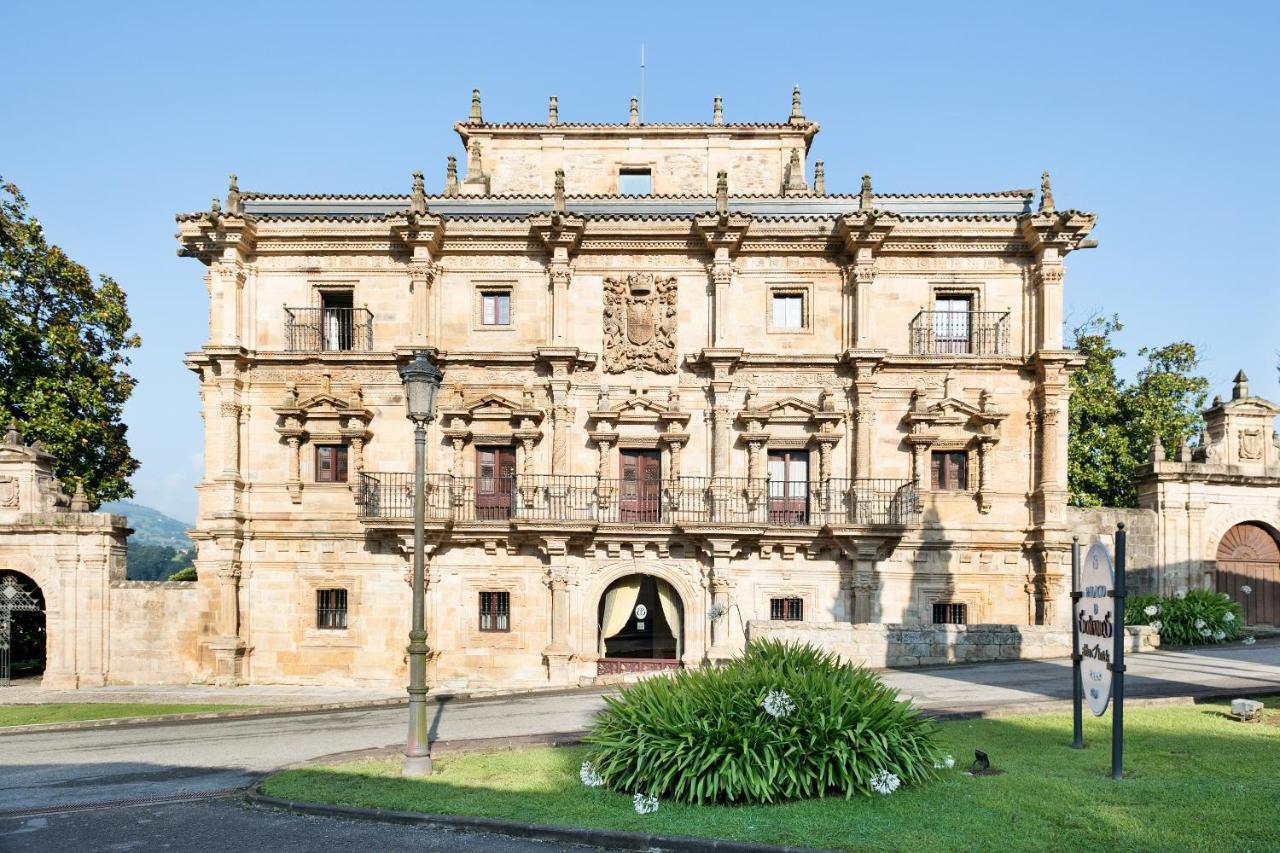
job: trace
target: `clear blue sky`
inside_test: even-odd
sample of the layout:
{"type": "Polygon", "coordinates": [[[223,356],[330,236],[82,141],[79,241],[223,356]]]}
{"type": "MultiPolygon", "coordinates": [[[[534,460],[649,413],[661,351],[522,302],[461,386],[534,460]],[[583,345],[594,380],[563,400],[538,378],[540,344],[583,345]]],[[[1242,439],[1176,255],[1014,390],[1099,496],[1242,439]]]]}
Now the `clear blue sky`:
{"type": "Polygon", "coordinates": [[[193,520],[201,438],[196,382],[181,361],[207,337],[207,304],[200,263],[175,256],[173,213],[205,208],[235,170],[243,189],[291,192],[407,192],[412,170],[423,169],[431,192],[442,186],[446,154],[460,153],[451,122],[466,116],[472,86],[481,87],[489,120],[543,120],[549,94],[557,94],[563,121],[622,121],[638,85],[638,45],[647,45],[646,118],[651,121],[708,120],[713,96],[722,95],[728,121],[784,119],[793,83],[802,86],[806,114],[823,124],[811,157],[825,159],[828,192],[854,192],[864,171],[883,192],[974,191],[1037,186],[1041,170],[1051,170],[1057,204],[1097,212],[1099,249],[1070,256],[1065,290],[1069,323],[1097,311],[1120,314],[1126,351],[1186,338],[1200,347],[1214,391],[1226,393],[1235,370],[1245,367],[1256,392],[1280,400],[1276,371],[1280,315],[1275,254],[1280,242],[1278,4],[885,4],[644,3],[611,13],[609,3],[500,4],[322,3],[8,3],[0,14],[6,75],[0,106],[0,173],[23,189],[51,239],[95,272],[109,273],[123,283],[143,346],[132,368],[140,383],[126,412],[134,452],[144,464],[134,479],[138,500],[183,519],[193,520]]]}

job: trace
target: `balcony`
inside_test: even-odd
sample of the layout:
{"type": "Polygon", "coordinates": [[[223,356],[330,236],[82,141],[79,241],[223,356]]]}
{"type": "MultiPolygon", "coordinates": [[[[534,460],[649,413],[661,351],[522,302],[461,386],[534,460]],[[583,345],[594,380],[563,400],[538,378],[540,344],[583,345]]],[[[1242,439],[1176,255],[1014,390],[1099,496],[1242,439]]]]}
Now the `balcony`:
{"type": "Polygon", "coordinates": [[[910,352],[914,355],[957,355],[996,356],[1009,354],[1009,312],[945,311],[920,311],[910,323],[910,352]]]}
{"type": "MultiPolygon", "coordinates": [[[[446,474],[425,475],[425,519],[435,523],[573,522],[595,524],[653,524],[675,526],[734,524],[769,527],[874,526],[904,526],[918,523],[920,511],[914,482],[907,480],[869,479],[837,479],[779,484],[766,479],[679,477],[652,484],[582,475],[536,475],[501,478],[456,477],[446,474]]],[[[397,472],[362,472],[357,493],[358,515],[365,520],[407,521],[413,517],[413,474],[397,472]]]]}
{"type": "Polygon", "coordinates": [[[371,351],[373,347],[372,329],[374,316],[368,309],[347,307],[285,307],[286,321],[287,352],[326,352],[371,351]]]}

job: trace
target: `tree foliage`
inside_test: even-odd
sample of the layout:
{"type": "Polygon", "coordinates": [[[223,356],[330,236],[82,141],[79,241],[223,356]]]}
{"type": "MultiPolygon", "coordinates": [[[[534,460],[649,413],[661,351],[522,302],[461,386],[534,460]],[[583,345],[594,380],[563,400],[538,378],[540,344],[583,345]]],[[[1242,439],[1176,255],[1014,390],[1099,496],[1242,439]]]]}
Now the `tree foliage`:
{"type": "Polygon", "coordinates": [[[131,537],[127,549],[127,557],[126,574],[128,579],[148,581],[165,580],[175,573],[193,567],[193,553],[189,550],[170,547],[144,544],[136,541],[136,537],[131,537]]]}
{"type": "Polygon", "coordinates": [[[1068,462],[1068,479],[1073,503],[1082,506],[1109,506],[1128,507],[1136,505],[1135,470],[1146,461],[1156,435],[1170,454],[1201,431],[1208,381],[1196,373],[1200,362],[1194,344],[1178,341],[1158,348],[1142,348],[1138,354],[1147,360],[1131,384],[1117,374],[1116,361],[1126,354],[1114,344],[1113,336],[1123,328],[1117,317],[1094,317],[1073,330],[1076,348],[1085,364],[1072,376],[1068,462]]]}
{"type": "Polygon", "coordinates": [[[18,421],[27,441],[40,440],[57,459],[55,474],[66,483],[82,482],[91,505],[133,493],[127,479],[140,464],[131,455],[121,411],[136,382],[125,370],[129,362],[128,351],[141,345],[139,337],[132,332],[124,291],[108,276],[93,277],[55,245],[50,245],[38,220],[29,216],[26,200],[16,186],[0,179],[0,419],[18,421]]]}

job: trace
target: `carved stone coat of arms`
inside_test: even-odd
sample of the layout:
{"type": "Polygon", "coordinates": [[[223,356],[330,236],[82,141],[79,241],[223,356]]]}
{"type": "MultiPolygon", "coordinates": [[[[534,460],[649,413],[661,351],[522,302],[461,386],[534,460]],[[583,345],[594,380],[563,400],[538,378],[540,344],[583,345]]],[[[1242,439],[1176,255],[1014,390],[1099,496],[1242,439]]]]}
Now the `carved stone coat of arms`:
{"type": "Polygon", "coordinates": [[[1255,461],[1262,459],[1263,443],[1262,429],[1244,429],[1239,432],[1239,456],[1242,461],[1255,461]]]}
{"type": "Polygon", "coordinates": [[[636,273],[623,279],[606,278],[604,282],[604,370],[609,373],[620,373],[635,368],[669,375],[676,371],[677,282],[675,276],[663,279],[646,273],[636,273]]]}

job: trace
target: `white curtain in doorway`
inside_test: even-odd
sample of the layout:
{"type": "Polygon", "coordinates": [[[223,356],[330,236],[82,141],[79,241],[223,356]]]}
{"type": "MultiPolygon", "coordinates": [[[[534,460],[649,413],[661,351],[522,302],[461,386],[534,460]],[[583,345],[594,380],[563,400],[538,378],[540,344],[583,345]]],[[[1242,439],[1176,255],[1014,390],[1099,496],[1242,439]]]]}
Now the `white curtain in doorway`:
{"type": "Polygon", "coordinates": [[[659,601],[662,611],[667,623],[675,638],[675,657],[680,660],[682,654],[682,629],[678,597],[676,592],[670,584],[662,580],[657,580],[656,584],[659,601]]]}
{"type": "Polygon", "coordinates": [[[605,593],[604,610],[600,632],[599,653],[604,655],[605,647],[604,640],[620,633],[626,625],[640,593],[641,578],[633,575],[616,583],[605,593]]]}

